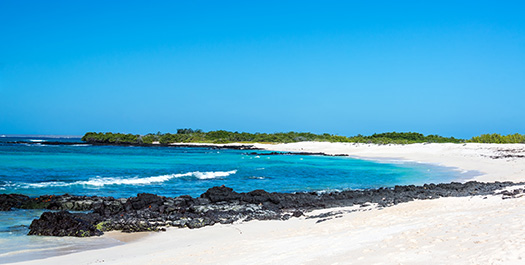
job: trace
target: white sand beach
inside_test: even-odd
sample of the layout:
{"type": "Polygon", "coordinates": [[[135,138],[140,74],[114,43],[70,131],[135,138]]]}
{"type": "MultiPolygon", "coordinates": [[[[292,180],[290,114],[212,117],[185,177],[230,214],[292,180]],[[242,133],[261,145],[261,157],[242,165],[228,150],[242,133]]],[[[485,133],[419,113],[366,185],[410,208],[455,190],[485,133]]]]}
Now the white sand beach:
{"type": "Polygon", "coordinates": [[[322,152],[328,154],[345,154],[356,158],[376,160],[388,159],[392,159],[434,164],[442,166],[458,168],[458,170],[478,171],[482,174],[472,180],[488,182],[497,181],[525,181],[525,144],[481,144],[477,143],[455,144],[448,143],[444,144],[420,144],[398,145],[383,145],[348,143],[308,142],[299,142],[301,143],[282,144],[272,145],[258,144],[255,146],[266,149],[281,151],[308,152],[322,152]]]}
{"type": "MultiPolygon", "coordinates": [[[[331,219],[318,223],[319,219],[293,218],[287,221],[255,221],[230,225],[216,225],[199,229],[170,229],[166,232],[155,233],[119,246],[24,262],[19,264],[525,264],[525,196],[511,199],[503,199],[501,195],[413,201],[382,209],[370,208],[350,213],[351,208],[338,208],[315,211],[307,214],[309,216],[328,211],[342,212],[331,219]]],[[[354,157],[374,160],[395,159],[430,163],[469,171],[473,170],[481,172],[475,179],[481,181],[525,181],[525,144],[504,145],[488,144],[422,144],[400,145],[372,145],[364,144],[304,142],[300,143],[271,145],[257,144],[260,148],[278,151],[321,152],[329,154],[346,154],[354,157]]],[[[119,236],[117,232],[104,236],[119,236]]]]}

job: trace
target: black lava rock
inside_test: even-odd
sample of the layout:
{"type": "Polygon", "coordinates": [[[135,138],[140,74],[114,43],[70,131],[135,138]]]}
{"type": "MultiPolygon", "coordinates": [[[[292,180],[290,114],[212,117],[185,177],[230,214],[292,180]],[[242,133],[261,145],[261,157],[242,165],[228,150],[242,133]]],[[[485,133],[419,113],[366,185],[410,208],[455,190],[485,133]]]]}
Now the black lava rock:
{"type": "Polygon", "coordinates": [[[22,204],[23,204],[30,199],[28,198],[30,197],[18,194],[0,194],[0,211],[9,211],[13,208],[20,208],[22,204]]]}
{"type": "Polygon", "coordinates": [[[35,220],[31,223],[29,235],[52,236],[63,236],[86,237],[102,235],[102,232],[95,228],[93,217],[86,214],[73,214],[66,211],[61,211],[59,212],[46,212],[42,214],[40,218],[35,220]]]}
{"type": "Polygon", "coordinates": [[[240,194],[236,192],[231,188],[223,186],[219,186],[221,187],[214,187],[209,189],[199,197],[204,198],[205,198],[210,200],[212,203],[219,202],[227,202],[237,200],[241,198],[240,194]]]}
{"type": "MultiPolygon", "coordinates": [[[[217,223],[228,224],[238,221],[261,220],[285,220],[290,218],[303,216],[305,212],[317,209],[356,205],[364,207],[374,204],[385,207],[414,200],[421,200],[455,196],[455,197],[493,194],[502,188],[524,183],[501,182],[485,183],[472,181],[466,183],[426,184],[422,186],[412,185],[363,190],[347,190],[339,192],[318,193],[314,192],[280,193],[257,190],[245,193],[238,193],[226,186],[210,188],[197,199],[186,195],[173,198],[144,193],[127,199],[117,199],[110,197],[95,197],[65,195],[57,196],[42,196],[35,198],[14,194],[0,194],[0,210],[9,210],[13,208],[71,210],[92,211],[88,213],[46,212],[31,224],[29,235],[71,236],[89,236],[100,235],[103,231],[120,230],[125,232],[160,231],[169,226],[178,227],[199,228],[217,223]]],[[[522,197],[525,191],[519,191],[499,193],[506,198],[522,197]]]]}

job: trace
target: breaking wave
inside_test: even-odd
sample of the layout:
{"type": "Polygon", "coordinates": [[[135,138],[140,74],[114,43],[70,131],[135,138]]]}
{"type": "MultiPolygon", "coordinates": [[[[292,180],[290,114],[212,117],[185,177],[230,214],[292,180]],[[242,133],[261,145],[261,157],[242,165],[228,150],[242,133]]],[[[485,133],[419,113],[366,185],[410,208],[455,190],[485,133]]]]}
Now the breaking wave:
{"type": "Polygon", "coordinates": [[[26,188],[34,188],[57,187],[80,185],[99,187],[109,185],[145,185],[155,183],[160,183],[168,181],[175,178],[188,177],[192,177],[203,180],[225,177],[236,173],[238,170],[233,170],[229,171],[203,172],[198,171],[179,174],[171,174],[148,177],[143,178],[137,177],[128,178],[116,177],[112,177],[102,178],[98,177],[83,181],[77,181],[68,183],[66,182],[50,182],[28,183],[21,185],[26,188]]]}
{"type": "Polygon", "coordinates": [[[214,172],[192,172],[191,174],[197,178],[200,179],[212,179],[216,178],[225,177],[236,173],[238,171],[236,170],[230,170],[232,171],[220,172],[222,171],[214,172]]]}

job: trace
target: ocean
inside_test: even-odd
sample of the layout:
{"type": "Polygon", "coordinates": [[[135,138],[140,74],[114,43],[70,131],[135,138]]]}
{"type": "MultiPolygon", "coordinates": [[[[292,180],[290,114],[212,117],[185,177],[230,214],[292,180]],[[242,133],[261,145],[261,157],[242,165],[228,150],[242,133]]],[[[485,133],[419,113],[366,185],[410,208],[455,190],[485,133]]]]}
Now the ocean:
{"type": "MultiPolygon", "coordinates": [[[[198,196],[213,186],[225,185],[240,193],[262,188],[270,192],[298,192],[309,191],[322,192],[349,189],[366,189],[399,185],[449,182],[469,177],[470,172],[461,172],[438,166],[416,163],[389,161],[378,162],[345,157],[294,155],[265,155],[270,151],[236,150],[227,150],[197,147],[151,147],[72,145],[46,145],[46,141],[60,141],[79,142],[80,138],[12,137],[0,137],[0,193],[18,193],[30,196],[63,194],[109,196],[119,198],[135,196],[139,193],[151,193],[167,196],[191,195],[198,196]],[[28,141],[32,144],[13,144],[14,141],[28,141]]],[[[61,238],[26,236],[29,224],[41,214],[42,210],[15,210],[8,212],[0,212],[0,263],[38,258],[98,247],[103,247],[122,243],[110,238],[61,238]]]]}

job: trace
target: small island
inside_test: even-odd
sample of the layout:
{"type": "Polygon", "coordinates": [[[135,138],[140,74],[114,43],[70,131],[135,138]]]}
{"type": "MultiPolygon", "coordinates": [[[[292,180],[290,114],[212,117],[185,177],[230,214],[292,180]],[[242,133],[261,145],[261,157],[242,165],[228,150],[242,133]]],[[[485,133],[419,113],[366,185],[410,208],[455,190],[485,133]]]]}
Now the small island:
{"type": "Polygon", "coordinates": [[[316,134],[307,132],[263,133],[232,132],[223,130],[204,132],[198,129],[178,129],[176,133],[160,133],[143,135],[105,132],[88,132],[82,137],[82,141],[92,144],[116,144],[139,145],[150,145],[154,144],[167,145],[174,143],[211,143],[215,144],[236,143],[292,143],[309,141],[322,142],[358,143],[379,144],[401,144],[426,143],[525,143],[525,135],[519,134],[499,135],[501,134],[485,134],[468,139],[460,139],[452,137],[445,137],[437,135],[424,135],[420,133],[410,132],[395,132],[379,133],[368,136],[359,135],[350,137],[330,134],[316,134]]]}

